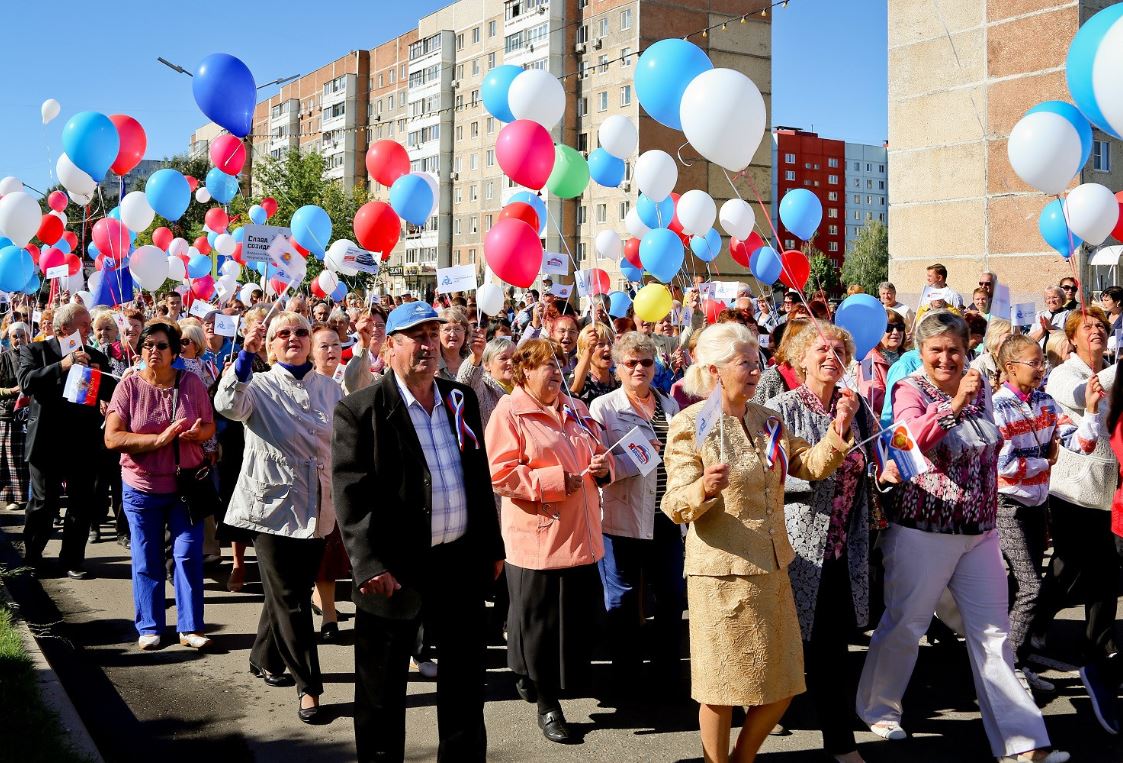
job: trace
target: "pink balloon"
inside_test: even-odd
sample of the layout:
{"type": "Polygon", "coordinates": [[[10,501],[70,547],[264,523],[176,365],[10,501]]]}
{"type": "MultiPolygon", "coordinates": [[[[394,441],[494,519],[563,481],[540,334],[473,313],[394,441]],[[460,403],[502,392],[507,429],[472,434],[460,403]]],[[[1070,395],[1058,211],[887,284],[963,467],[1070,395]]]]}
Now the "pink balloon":
{"type": "Polygon", "coordinates": [[[44,274],[51,268],[66,264],[66,254],[61,250],[52,246],[43,250],[39,258],[38,264],[41,271],[44,274]]]}
{"type": "Polygon", "coordinates": [[[48,197],[48,205],[52,210],[61,212],[65,210],[69,202],[69,200],[66,193],[57,190],[50,193],[48,197]]]}
{"type": "Polygon", "coordinates": [[[174,237],[172,231],[166,227],[159,227],[153,231],[152,238],[152,243],[162,250],[167,251],[174,237]]]}
{"type": "Polygon", "coordinates": [[[192,279],[191,284],[191,291],[194,297],[203,300],[207,300],[216,292],[213,277],[209,274],[199,278],[192,279]]]}
{"type": "Polygon", "coordinates": [[[534,281],[540,269],[544,252],[538,233],[525,222],[515,218],[505,218],[497,222],[486,234],[484,246],[485,259],[493,271],[504,281],[519,288],[528,288],[534,281]]]}
{"type": "Polygon", "coordinates": [[[501,128],[496,141],[496,157],[501,168],[512,180],[519,184],[538,191],[544,186],[552,171],[555,159],[555,148],[549,133],[541,124],[528,120],[517,120],[501,128]]]}
{"type": "Polygon", "coordinates": [[[130,239],[129,232],[125,225],[115,218],[103,218],[94,224],[92,231],[94,244],[100,252],[120,262],[129,253],[130,239]]]}
{"type": "Polygon", "coordinates": [[[228,175],[238,175],[243,167],[246,160],[246,149],[241,139],[231,134],[223,134],[211,141],[209,151],[210,158],[215,167],[228,175]]]}
{"type": "Polygon", "coordinates": [[[217,233],[224,233],[229,225],[229,218],[227,214],[222,208],[214,207],[207,211],[205,218],[206,225],[212,230],[217,233]]]}

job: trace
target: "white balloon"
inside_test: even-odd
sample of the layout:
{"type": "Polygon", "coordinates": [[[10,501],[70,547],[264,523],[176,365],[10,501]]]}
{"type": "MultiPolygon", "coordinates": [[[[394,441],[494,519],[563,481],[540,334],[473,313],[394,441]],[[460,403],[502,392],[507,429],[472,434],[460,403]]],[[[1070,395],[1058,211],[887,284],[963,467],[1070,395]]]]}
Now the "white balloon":
{"type": "Polygon", "coordinates": [[[431,216],[436,213],[439,203],[439,187],[437,178],[430,173],[425,172],[414,173],[423,179],[430,188],[433,196],[433,204],[428,216],[431,216]]]}
{"type": "Polygon", "coordinates": [[[1046,194],[1054,195],[1062,192],[1081,169],[1082,149],[1080,135],[1070,121],[1055,113],[1042,111],[1025,115],[1015,124],[1008,141],[1007,150],[1010,163],[1015,172],[1023,181],[1046,194]]]}
{"type": "Polygon", "coordinates": [[[147,229],[153,222],[155,213],[149,204],[144,191],[134,191],[127,194],[120,203],[120,219],[130,231],[139,233],[147,229]]]}
{"type": "Polygon", "coordinates": [[[85,279],[82,271],[80,268],[75,274],[69,275],[64,279],[60,279],[61,287],[65,290],[69,291],[73,294],[82,290],[85,286],[85,279]]]}
{"type": "Polygon", "coordinates": [[[168,259],[162,251],[154,245],[149,244],[141,247],[132,253],[129,260],[129,269],[133,277],[143,289],[154,291],[160,287],[169,276],[169,264],[168,259]]]}
{"type": "Polygon", "coordinates": [[[595,249],[598,255],[615,261],[621,259],[623,252],[623,244],[619,236],[613,231],[610,230],[600,231],[595,240],[595,249]]]}
{"type": "MultiPolygon", "coordinates": [[[[96,270],[90,274],[87,285],[87,291],[93,294],[97,294],[100,289],[101,283],[103,279],[103,271],[96,271],[96,270]]],[[[85,305],[89,307],[93,305],[93,299],[85,305]]]]}
{"type": "Polygon", "coordinates": [[[41,114],[42,124],[46,125],[59,115],[61,108],[59,101],[53,98],[49,98],[42,103],[41,108],[41,114]]]}
{"type": "Polygon", "coordinates": [[[34,197],[24,191],[19,191],[12,193],[7,193],[0,200],[0,233],[7,237],[18,247],[25,247],[36,234],[42,221],[42,210],[34,197]]]}
{"type": "Polygon", "coordinates": [[[80,194],[86,196],[93,196],[97,185],[91,176],[73,164],[66,154],[60,154],[55,166],[57,179],[71,194],[80,194]]]}
{"type": "Polygon", "coordinates": [[[490,282],[485,282],[476,289],[476,303],[479,310],[484,314],[491,316],[495,316],[501,312],[504,304],[504,297],[502,289],[498,286],[490,282]]]}
{"type": "Polygon", "coordinates": [[[640,217],[637,210],[633,207],[627,214],[625,218],[625,226],[629,233],[635,238],[641,239],[651,230],[643,221],[640,217]]]}
{"type": "Polygon", "coordinates": [[[338,276],[329,270],[323,270],[317,278],[319,286],[323,292],[329,295],[335,290],[339,283],[338,276]]]}
{"type": "Polygon", "coordinates": [[[256,284],[252,283],[247,283],[240,289],[238,297],[243,304],[248,307],[251,302],[252,292],[260,287],[256,284]]]}
{"type": "Polygon", "coordinates": [[[649,150],[641,154],[636,163],[634,174],[639,190],[647,196],[652,202],[659,203],[668,197],[673,190],[678,180],[678,170],[674,159],[666,152],[659,150],[649,150]]]}
{"type": "Polygon", "coordinates": [[[727,200],[720,209],[718,218],[725,233],[740,240],[746,240],[750,235],[755,224],[755,214],[751,204],[741,199],[737,198],[727,200]]]}
{"type": "Polygon", "coordinates": [[[703,191],[695,189],[682,194],[677,205],[677,215],[685,234],[703,236],[712,228],[717,216],[716,204],[710,195],[703,191]]]}
{"type": "Polygon", "coordinates": [[[183,261],[178,257],[169,255],[167,258],[168,268],[168,278],[174,281],[181,282],[187,279],[186,267],[183,261]]]}
{"type": "Polygon", "coordinates": [[[23,183],[18,177],[12,176],[5,176],[0,182],[0,195],[6,195],[12,193],[18,192],[23,190],[23,183]]]}
{"type": "Polygon", "coordinates": [[[511,82],[508,92],[508,103],[511,113],[518,119],[527,119],[538,123],[548,129],[553,128],[561,119],[564,113],[566,98],[564,90],[557,77],[543,69],[528,69],[517,75],[511,82]]]}
{"type": "Polygon", "coordinates": [[[186,296],[189,291],[189,288],[187,284],[182,284],[174,287],[173,291],[178,294],[182,297],[186,296]]]}
{"type": "Polygon", "coordinates": [[[693,147],[706,159],[732,172],[739,172],[750,164],[763,138],[766,125],[766,110],[763,98],[755,84],[741,72],[730,69],[715,68],[700,74],[691,81],[684,92],[680,105],[680,117],[683,132],[693,147]]]}
{"type": "Polygon", "coordinates": [[[63,211],[52,210],[47,213],[50,215],[58,217],[62,221],[64,229],[67,226],[68,222],[67,216],[63,211]]]}
{"type": "Polygon", "coordinates": [[[92,194],[83,194],[72,191],[68,191],[68,196],[71,202],[79,206],[84,206],[88,204],[92,201],[92,194]]]}
{"type": "Polygon", "coordinates": [[[194,246],[189,246],[186,252],[188,259],[196,256],[202,253],[194,246]]]}
{"type": "Polygon", "coordinates": [[[1111,190],[1102,185],[1094,183],[1085,183],[1074,188],[1067,196],[1064,202],[1064,214],[1072,232],[1091,245],[1095,246],[1101,244],[1111,233],[1119,219],[1119,204],[1111,190]]]}
{"type": "Polygon", "coordinates": [[[187,255],[189,250],[190,246],[185,239],[177,237],[172,240],[168,247],[167,254],[179,257],[187,255]]]}
{"type": "Polygon", "coordinates": [[[237,247],[237,242],[229,233],[223,233],[216,236],[214,243],[214,247],[221,255],[229,257],[233,254],[237,247]]]}
{"type": "Polygon", "coordinates": [[[223,263],[220,270],[223,277],[230,277],[236,279],[241,272],[241,267],[237,262],[230,261],[223,263]]]}
{"type": "Polygon", "coordinates": [[[333,242],[326,253],[324,261],[325,267],[334,272],[347,276],[354,276],[358,274],[358,270],[350,266],[344,264],[343,257],[349,248],[357,246],[352,241],[345,239],[339,239],[333,242]]]}
{"type": "Polygon", "coordinates": [[[208,203],[211,199],[211,195],[208,189],[204,187],[199,187],[195,192],[195,198],[198,203],[208,203]]]}
{"type": "Polygon", "coordinates": [[[600,145],[610,154],[621,159],[628,159],[638,146],[638,131],[631,119],[622,115],[616,115],[610,117],[603,122],[599,129],[598,134],[600,145]]]}

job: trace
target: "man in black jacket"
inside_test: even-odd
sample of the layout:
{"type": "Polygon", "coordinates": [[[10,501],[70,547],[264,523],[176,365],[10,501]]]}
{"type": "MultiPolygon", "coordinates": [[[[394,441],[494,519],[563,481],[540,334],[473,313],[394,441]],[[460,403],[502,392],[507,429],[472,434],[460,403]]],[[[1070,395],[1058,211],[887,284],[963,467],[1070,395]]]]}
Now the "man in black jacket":
{"type": "Polygon", "coordinates": [[[484,724],[484,597],[502,568],[503,552],[477,400],[469,387],[434,377],[438,369],[440,319],[429,304],[413,301],[393,310],[385,327],[393,345],[391,370],[372,385],[343,399],[335,409],[333,448],[333,498],[353,570],[356,605],[356,691],[354,720],[359,761],[402,761],[405,754],[405,706],[408,665],[422,617],[440,655],[437,698],[440,761],[485,761],[486,735],[484,724]]]}
{"type": "Polygon", "coordinates": [[[60,559],[72,580],[87,578],[84,568],[85,548],[93,515],[94,485],[104,418],[101,403],[110,401],[117,381],[109,375],[110,363],[104,354],[88,346],[91,321],[88,311],[80,304],[68,304],[58,309],[53,316],[54,337],[42,342],[27,343],[21,348],[18,378],[23,393],[31,397],[25,451],[30,473],[31,496],[26,509],[24,531],[25,563],[37,567],[42,564],[42,553],[51,534],[53,521],[58,514],[62,483],[66,482],[67,506],[60,559]],[[63,391],[70,369],[75,365],[85,365],[103,372],[97,392],[98,404],[78,405],[64,399],[63,391]],[[80,336],[80,347],[64,353],[61,344],[76,333],[80,336]]]}

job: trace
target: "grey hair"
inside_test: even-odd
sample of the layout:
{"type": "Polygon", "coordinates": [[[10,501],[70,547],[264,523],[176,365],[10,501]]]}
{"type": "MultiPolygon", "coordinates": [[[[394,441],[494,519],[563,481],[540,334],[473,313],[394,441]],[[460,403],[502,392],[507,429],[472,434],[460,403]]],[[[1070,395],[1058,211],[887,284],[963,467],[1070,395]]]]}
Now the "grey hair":
{"type": "Polygon", "coordinates": [[[485,369],[495,357],[510,349],[514,349],[516,345],[514,341],[509,337],[495,337],[486,344],[482,355],[481,362],[485,369]]]}
{"type": "Polygon", "coordinates": [[[751,352],[756,353],[759,346],[756,336],[744,325],[735,322],[711,324],[702,331],[694,351],[695,362],[687,370],[683,385],[688,394],[698,397],[707,397],[713,389],[714,382],[707,368],[711,365],[722,367],[734,357],[737,345],[748,345],[751,352]]]}
{"type": "Polygon", "coordinates": [[[877,288],[878,288],[879,293],[881,289],[889,289],[896,293],[897,290],[895,286],[892,282],[884,281],[879,283],[877,288]]]}
{"type": "Polygon", "coordinates": [[[969,345],[969,330],[966,321],[960,316],[949,310],[941,309],[927,312],[918,322],[914,330],[914,339],[916,350],[921,351],[924,342],[935,337],[950,333],[960,338],[965,348],[969,345]]]}
{"type": "Polygon", "coordinates": [[[7,329],[7,335],[10,336],[15,332],[21,332],[25,334],[30,338],[32,333],[30,327],[26,322],[18,321],[10,324],[7,329]]]}
{"type": "Polygon", "coordinates": [[[620,366],[627,354],[647,354],[654,358],[657,354],[657,348],[653,339],[647,335],[634,331],[623,334],[612,346],[612,358],[615,365],[620,366]]]}
{"type": "Polygon", "coordinates": [[[85,306],[75,303],[69,303],[58,308],[53,315],[52,325],[56,333],[60,331],[65,326],[72,323],[75,318],[82,312],[89,313],[85,306]]]}
{"type": "Polygon", "coordinates": [[[1051,294],[1065,301],[1066,297],[1064,290],[1059,286],[1046,286],[1043,291],[1044,294],[1051,294]]]}

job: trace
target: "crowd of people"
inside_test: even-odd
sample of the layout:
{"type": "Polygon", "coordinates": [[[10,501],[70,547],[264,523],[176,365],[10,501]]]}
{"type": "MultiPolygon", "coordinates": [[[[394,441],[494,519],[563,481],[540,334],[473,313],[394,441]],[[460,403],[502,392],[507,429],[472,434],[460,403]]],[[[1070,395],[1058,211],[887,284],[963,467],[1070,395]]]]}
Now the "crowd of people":
{"type": "Polygon", "coordinates": [[[157,650],[166,636],[164,585],[174,583],[178,642],[189,649],[210,648],[202,591],[207,570],[223,569],[231,591],[247,584],[246,549],[252,545],[263,597],[248,669],[269,687],[296,686],[300,721],[324,721],[318,649],[339,639],[335,584],[349,578],[355,606],[355,737],[360,761],[404,760],[407,672],[436,679],[441,761],[486,760],[484,645],[502,639],[519,696],[531,704],[545,739],[572,742],[562,700],[587,692],[594,649],[606,650],[618,691],[675,687],[686,652],[705,761],[751,761],[798,694],[808,690],[827,754],[842,763],[861,762],[854,733],[859,721],[882,739],[903,743],[903,700],[923,639],[965,643],[990,752],[1000,760],[1064,763],[1033,697],[1056,691],[1039,673],[1058,611],[1077,602],[1085,606],[1080,673],[1097,723],[1118,735],[1120,668],[1114,632],[1123,544],[1123,495],[1117,495],[1123,446],[1123,385],[1114,385],[1123,289],[1110,287],[1095,304],[1071,277],[1043,290],[1043,309],[1025,329],[991,312],[997,278],[983,272],[969,301],[951,289],[937,263],[916,305],[900,303],[893,283],[879,285],[885,335],[860,358],[827,293],[754,294],[746,283],[720,313],[704,310],[701,287],[676,290],[673,310],[656,321],[610,313],[607,298],[586,299],[581,310],[545,289],[513,293],[499,316],[480,315],[471,292],[418,299],[350,293],[342,304],[305,297],[233,299],[213,311],[187,310],[177,292],[107,309],[64,295],[47,304],[13,300],[0,325],[0,506],[24,511],[24,560],[40,575],[56,569],[78,582],[89,577],[84,550],[109,528],[131,553],[137,647],[157,650]],[[877,449],[878,432],[904,424],[915,438],[926,469],[907,480],[877,449]],[[847,673],[849,645],[873,630],[860,676],[847,673]],[[57,568],[42,556],[56,524],[63,529],[57,568]],[[734,707],[746,708],[742,728],[731,741],[734,707]],[[64,394],[78,373],[85,394],[64,394]],[[688,612],[689,647],[682,643],[682,613],[688,612]]]}

